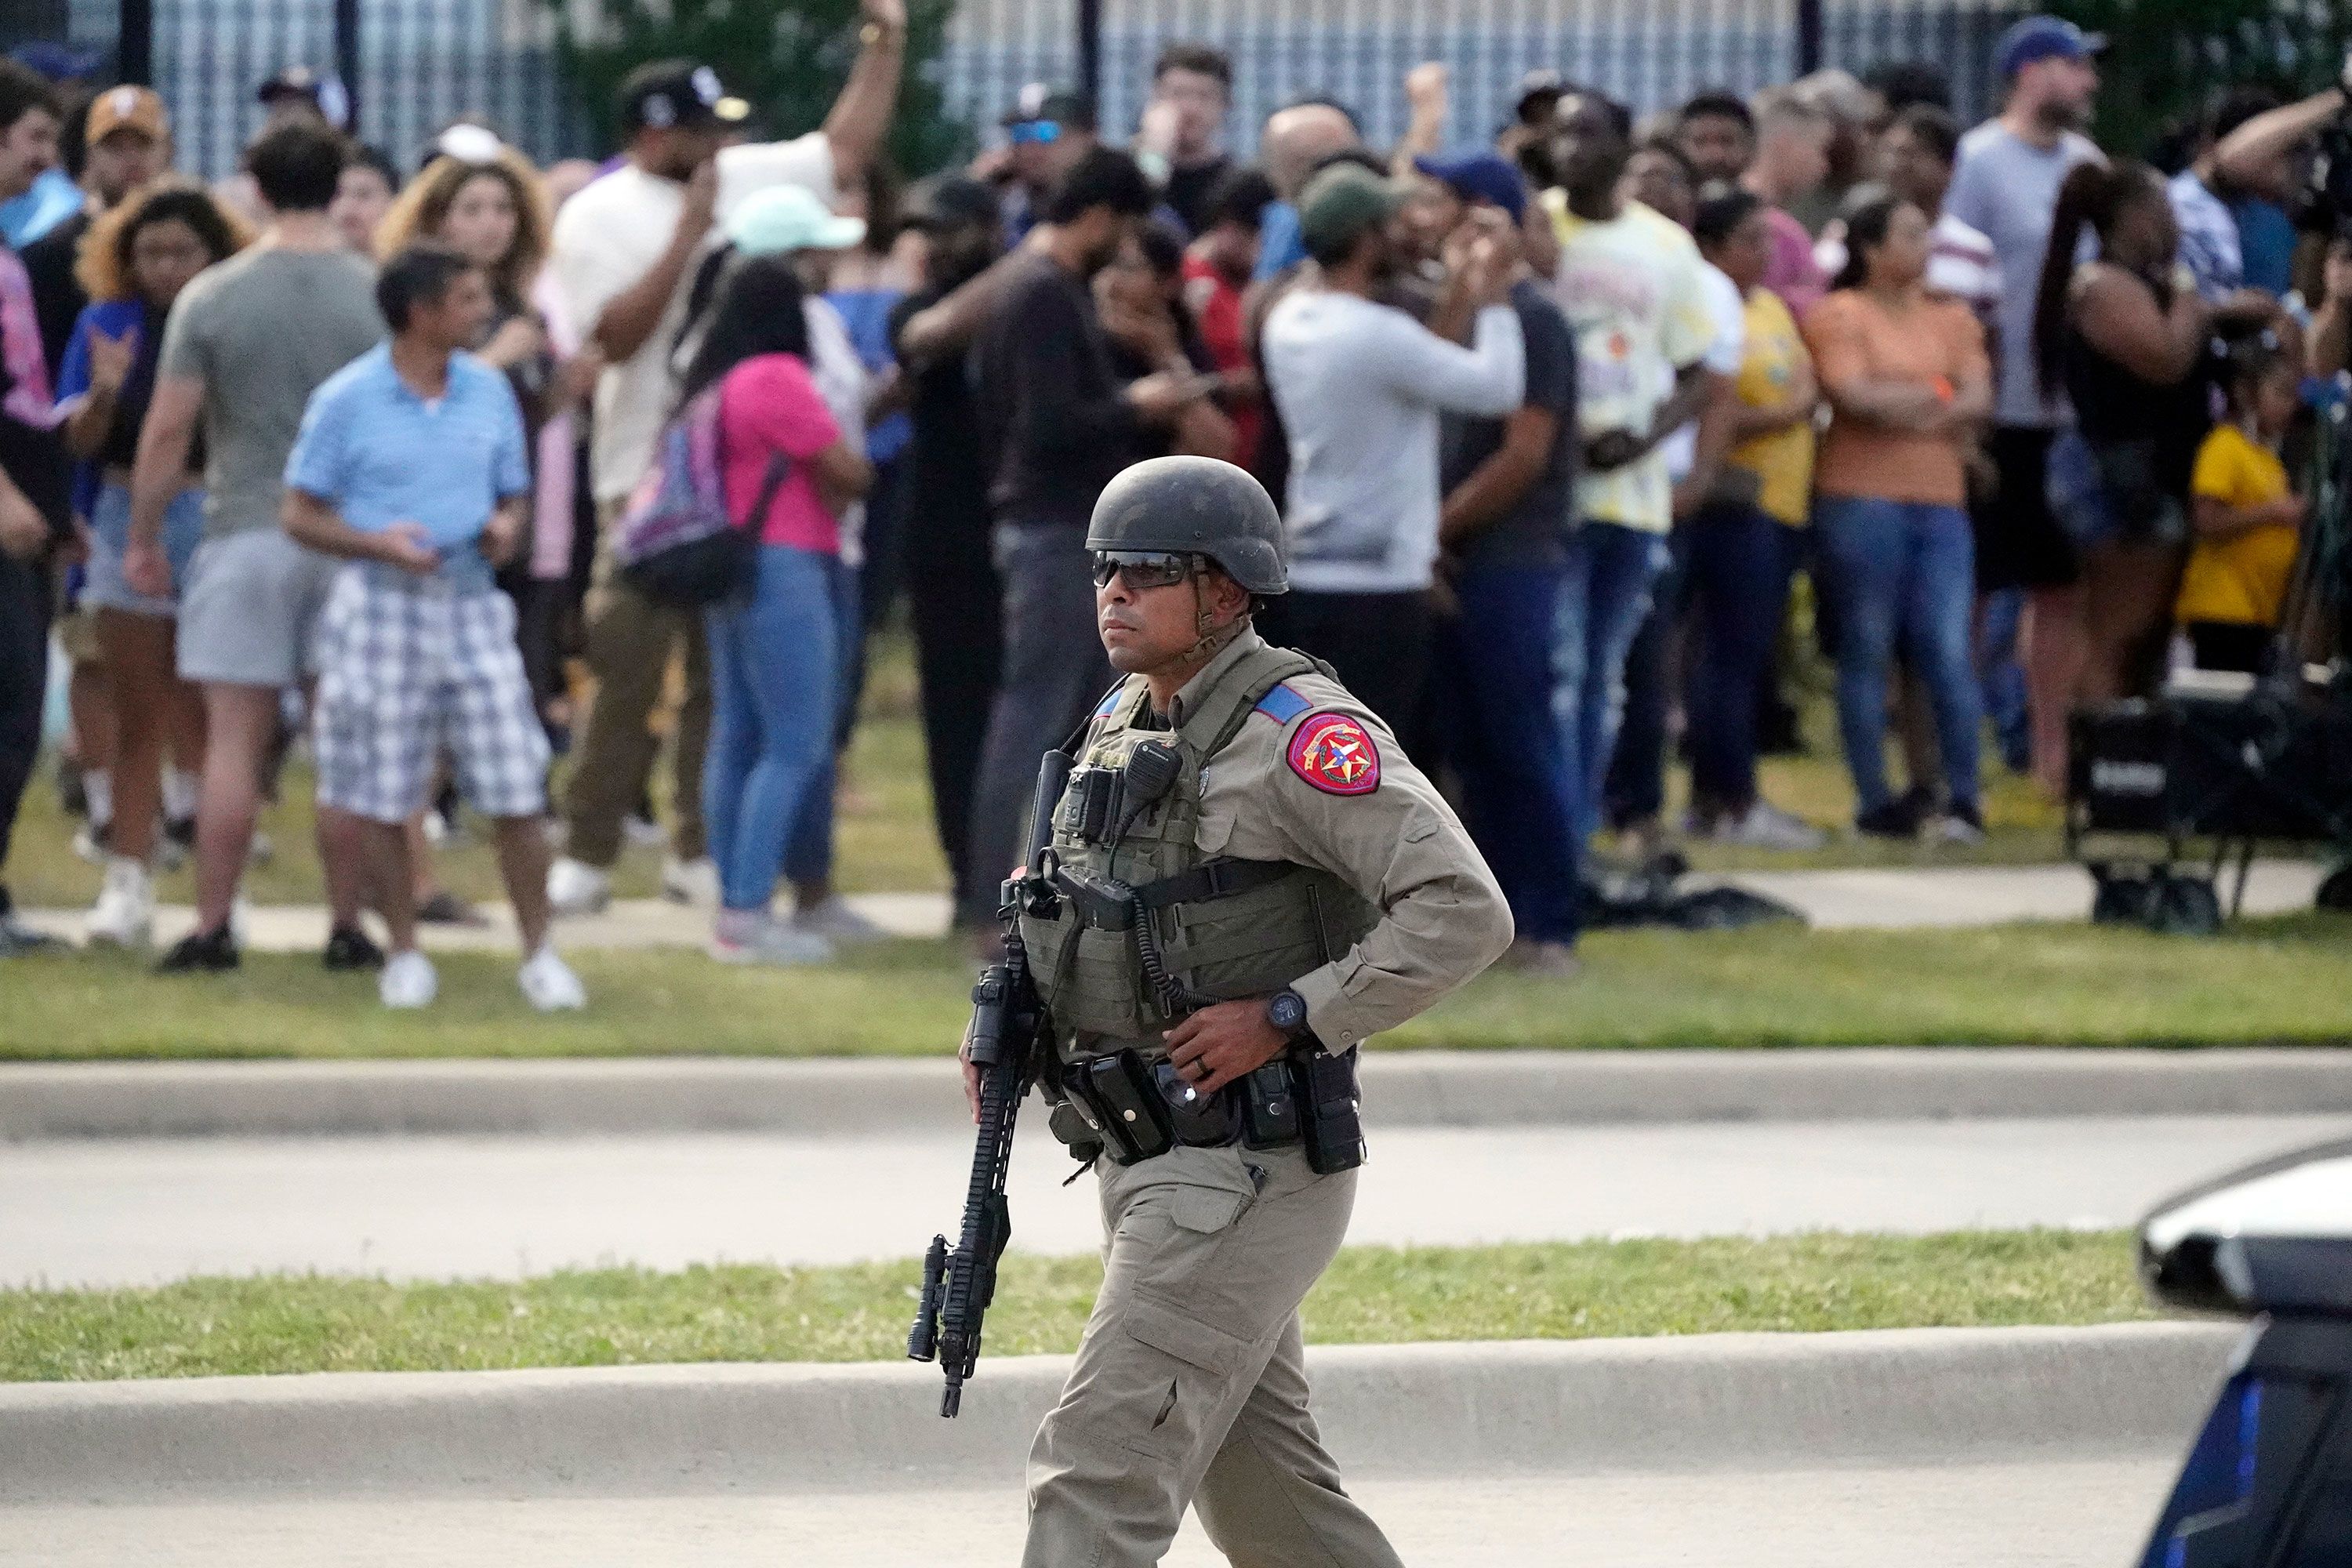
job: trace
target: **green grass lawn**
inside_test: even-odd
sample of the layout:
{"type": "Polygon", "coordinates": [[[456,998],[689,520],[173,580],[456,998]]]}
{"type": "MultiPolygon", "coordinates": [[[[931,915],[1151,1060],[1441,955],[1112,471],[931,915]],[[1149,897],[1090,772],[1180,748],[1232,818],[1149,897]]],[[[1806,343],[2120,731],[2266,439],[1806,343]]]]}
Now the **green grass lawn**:
{"type": "MultiPolygon", "coordinates": [[[[1381,1044],[1471,1047],[1735,1047],[1990,1044],[2179,1045],[2352,1043],[2352,918],[2315,914],[2242,921],[2210,940],[2179,939],[2084,924],[1913,932],[1815,932],[1779,926],[1718,933],[1599,932],[1588,940],[1586,972],[1569,982],[1491,973],[1381,1044]]],[[[22,960],[11,964],[0,1016],[0,1058],[944,1054],[961,1036],[972,966],[950,942],[881,943],[820,969],[761,970],[723,967],[685,952],[583,952],[573,955],[593,995],[587,1013],[541,1018],[515,992],[510,957],[443,955],[441,1000],[427,1013],[394,1015],[376,1007],[370,977],[326,974],[312,955],[253,955],[231,976],[159,978],[128,957],[88,953],[22,960]]]]}
{"type": "MultiPolygon", "coordinates": [[[[860,726],[845,769],[837,832],[839,881],[849,891],[945,890],[947,877],[931,824],[914,671],[908,639],[893,635],[878,643],[860,726]]],[[[2029,863],[2060,857],[2060,814],[2026,782],[1995,770],[1987,779],[1988,840],[1983,846],[1893,845],[1837,833],[1822,851],[1801,855],[1693,846],[1690,858],[1703,869],[1727,870],[1864,866],[2029,863]]],[[[31,908],[87,906],[97,895],[101,873],[70,853],[73,824],[61,814],[47,768],[26,798],[6,874],[18,902],[31,908]]],[[[1818,695],[1806,710],[1808,756],[1768,759],[1763,767],[1764,793],[1776,803],[1825,826],[1842,829],[1853,817],[1853,795],[1837,751],[1832,713],[1818,695]]],[[[321,895],[311,826],[311,775],[299,759],[283,777],[280,803],[264,815],[275,853],[247,878],[247,895],[258,903],[316,902],[321,895]]],[[[439,854],[437,869],[444,885],[475,900],[500,897],[494,860],[483,836],[476,831],[439,854]]],[[[623,897],[650,896],[657,886],[658,851],[631,848],[617,867],[616,889],[623,897]]],[[[192,901],[192,876],[184,869],[162,878],[158,889],[164,901],[192,901]]],[[[1675,816],[1686,791],[1686,771],[1675,768],[1670,787],[1675,816]]],[[[657,800],[667,801],[667,768],[654,780],[657,800]]]]}
{"type": "MultiPolygon", "coordinates": [[[[194,1279],[149,1290],[0,1291],[0,1381],[50,1381],[335,1371],[464,1370],[697,1362],[887,1360],[901,1356],[920,1270],[911,1262],[795,1270],[750,1266],[564,1273],[518,1283],[409,1284],[320,1276],[194,1279]]],[[[1822,1234],[1772,1239],[1643,1240],[1462,1248],[1353,1248],[1344,1251],[1305,1305],[1308,1340],[1349,1343],[2110,1322],[2153,1316],[2136,1285],[2128,1235],[2035,1231],[1911,1237],[1822,1234]]],[[[1046,1259],[1010,1256],[987,1323],[990,1355],[1074,1350],[1101,1277],[1094,1258],[1046,1259]]]]}

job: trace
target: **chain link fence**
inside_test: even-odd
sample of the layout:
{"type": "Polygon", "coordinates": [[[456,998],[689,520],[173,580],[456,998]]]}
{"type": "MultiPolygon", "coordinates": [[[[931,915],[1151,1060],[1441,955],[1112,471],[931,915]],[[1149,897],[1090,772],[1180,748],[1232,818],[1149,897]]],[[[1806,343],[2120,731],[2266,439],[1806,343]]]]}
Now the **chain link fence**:
{"type": "MultiPolygon", "coordinates": [[[[1100,117],[1108,135],[1131,133],[1148,95],[1152,59],[1170,41],[1207,42],[1228,52],[1235,68],[1233,143],[1248,152],[1266,114],[1303,93],[1327,94],[1351,107],[1372,144],[1391,142],[1405,129],[1404,75],[1415,63],[1437,59],[1452,69],[1450,142],[1485,139],[1508,118],[1515,86],[1528,71],[1545,68],[1617,97],[1643,113],[1674,106],[1704,88],[1747,93],[1797,75],[1799,19],[1796,0],[1463,0],[1443,6],[1419,0],[1165,0],[1151,5],[1104,5],[1100,117]]],[[[1992,41],[2016,12],[1989,0],[1830,0],[1823,14],[1823,64],[1860,72],[1883,60],[1921,60],[1946,73],[1964,120],[1990,111],[1992,41]]],[[[992,125],[1026,81],[1077,82],[1076,0],[962,0],[951,28],[942,80],[950,111],[977,128],[992,125]]]]}
{"type": "MultiPolygon", "coordinates": [[[[1231,54],[1236,73],[1232,142],[1246,153],[1265,114],[1301,93],[1327,93],[1354,107],[1371,142],[1392,141],[1404,128],[1403,75],[1414,63],[1435,58],[1452,67],[1452,141],[1485,138],[1507,116],[1514,84],[1528,70],[1547,68],[1623,99],[1643,112],[1668,107],[1705,87],[1747,92],[1796,75],[1799,47],[1797,0],[1461,0],[1443,7],[1417,0],[1105,0],[1102,40],[1102,126],[1114,138],[1131,132],[1149,90],[1150,63],[1161,47],[1176,39],[1211,43],[1231,54]]],[[[358,131],[405,166],[443,123],[462,113],[483,114],[538,158],[594,152],[557,64],[548,11],[541,0],[365,0],[360,6],[358,131]]],[[[152,0],[154,81],[177,117],[184,166],[210,176],[226,173],[261,119],[254,86],[285,66],[328,67],[335,58],[332,0],[152,0]]],[[[982,139],[1027,81],[1078,81],[1076,0],[962,0],[936,71],[950,113],[982,139]]],[[[2000,0],[1828,0],[1823,17],[1823,63],[1859,71],[1885,59],[1923,60],[1946,73],[1964,119],[1990,110],[1991,41],[2013,12],[2000,0]]],[[[110,66],[120,21],[117,0],[0,0],[0,46],[42,37],[95,51],[110,66]]]]}

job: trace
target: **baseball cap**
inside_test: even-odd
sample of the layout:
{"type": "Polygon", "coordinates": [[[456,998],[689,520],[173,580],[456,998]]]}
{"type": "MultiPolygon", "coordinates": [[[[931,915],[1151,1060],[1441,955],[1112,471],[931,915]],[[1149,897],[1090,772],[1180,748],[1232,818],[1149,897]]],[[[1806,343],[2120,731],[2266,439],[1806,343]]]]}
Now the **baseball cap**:
{"type": "Polygon", "coordinates": [[[1486,203],[1503,209],[1516,224],[1523,217],[1527,197],[1526,183],[1517,168],[1496,153],[1484,147],[1465,148],[1448,154],[1415,157],[1413,165],[1418,172],[1446,185],[1465,201],[1486,203]]]}
{"type": "Polygon", "coordinates": [[[743,199],[725,220],[725,234],[740,254],[754,257],[781,255],[803,250],[834,250],[855,246],[864,238],[867,226],[864,220],[834,214],[814,193],[801,185],[784,184],[762,189],[743,199]]]}
{"type": "Polygon", "coordinates": [[[902,222],[916,227],[951,227],[970,224],[993,224],[998,215],[997,195],[987,184],[959,174],[942,174],[919,181],[908,190],[901,207],[902,222]]]}
{"type": "Polygon", "coordinates": [[[16,45],[8,50],[7,58],[55,84],[75,81],[96,73],[103,60],[100,52],[45,39],[36,39],[16,45]]]}
{"type": "Polygon", "coordinates": [[[169,137],[170,120],[162,98],[148,87],[117,86],[101,92],[90,102],[85,123],[85,142],[94,146],[117,131],[129,130],[159,142],[169,137]]]}
{"type": "Polygon", "coordinates": [[[748,118],[751,107],[744,100],[728,95],[713,68],[683,60],[656,61],[639,67],[624,79],[618,91],[619,120],[625,134],[642,129],[697,128],[716,123],[734,124],[748,118]]]}
{"type": "Polygon", "coordinates": [[[1082,91],[1032,81],[1020,89],[1013,107],[1006,111],[1000,123],[1008,127],[1029,122],[1045,121],[1081,130],[1093,131],[1097,123],[1093,103],[1082,91]]]}
{"type": "Polygon", "coordinates": [[[1300,195],[1298,204],[1301,237],[1311,252],[1339,251],[1354,242],[1362,233],[1391,219],[1402,205],[1404,196],[1395,183],[1350,162],[1333,164],[1310,179],[1300,195]]]}
{"type": "Polygon", "coordinates": [[[2002,78],[2011,77],[2027,66],[2050,58],[2078,61],[2096,56],[2108,46],[2105,35],[2085,33],[2074,23],[2042,14],[2022,18],[2005,29],[1995,47],[1996,73],[2002,78]]]}

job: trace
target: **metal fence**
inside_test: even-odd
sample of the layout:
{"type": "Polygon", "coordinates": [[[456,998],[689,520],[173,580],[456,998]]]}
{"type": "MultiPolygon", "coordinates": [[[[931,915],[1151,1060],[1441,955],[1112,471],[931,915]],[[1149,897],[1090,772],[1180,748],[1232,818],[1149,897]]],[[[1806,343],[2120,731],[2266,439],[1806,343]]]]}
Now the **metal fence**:
{"type": "MultiPolygon", "coordinates": [[[[1207,42],[1228,52],[1235,68],[1233,143],[1248,151],[1266,113],[1303,93],[1327,94],[1352,107],[1370,142],[1386,144],[1404,130],[1403,76],[1415,63],[1437,59],[1452,68],[1450,140],[1484,139],[1507,118],[1513,88],[1528,71],[1545,68],[1626,100],[1642,113],[1670,107],[1706,87],[1748,92],[1798,74],[1797,0],[1163,0],[1150,5],[1104,5],[1100,116],[1107,133],[1130,132],[1148,94],[1153,57],[1171,40],[1207,42]]],[[[1946,73],[1964,118],[1989,109],[1991,43],[2013,13],[2001,0],[1831,0],[1823,14],[1823,63],[1857,71],[1891,58],[1926,61],[1946,73]]],[[[1027,81],[1076,82],[1076,0],[962,0],[951,28],[942,79],[950,111],[977,127],[992,124],[1027,81]]]]}
{"type": "MultiPolygon", "coordinates": [[[[1102,124],[1115,137],[1131,131],[1148,92],[1150,61],[1164,44],[1183,38],[1227,49],[1236,68],[1233,144],[1247,152],[1266,112],[1302,92],[1328,93],[1357,109],[1369,141],[1384,143],[1404,128],[1403,75],[1416,62],[1436,58],[1452,67],[1452,139],[1483,138],[1507,116],[1512,87],[1527,70],[1546,67],[1622,98],[1643,112],[1670,106],[1704,86],[1748,91],[1796,74],[1798,0],[1106,0],[1102,37],[1102,124]]],[[[360,6],[359,132],[404,163],[451,117],[480,112],[540,158],[586,152],[584,122],[560,76],[543,0],[365,0],[360,6]]],[[[253,86],[286,65],[326,66],[334,58],[333,0],[152,0],[154,80],[177,116],[184,166],[212,176],[227,172],[261,118],[253,86]]],[[[1078,80],[1076,0],[961,0],[938,71],[949,111],[981,133],[1031,80],[1078,80]]],[[[1964,117],[1988,109],[1990,41],[2010,15],[2009,0],[1828,0],[1823,19],[1823,62],[1858,71],[1885,59],[1926,60],[1947,73],[1964,117]]],[[[110,54],[117,44],[118,0],[0,0],[0,46],[44,36],[110,54]]]]}

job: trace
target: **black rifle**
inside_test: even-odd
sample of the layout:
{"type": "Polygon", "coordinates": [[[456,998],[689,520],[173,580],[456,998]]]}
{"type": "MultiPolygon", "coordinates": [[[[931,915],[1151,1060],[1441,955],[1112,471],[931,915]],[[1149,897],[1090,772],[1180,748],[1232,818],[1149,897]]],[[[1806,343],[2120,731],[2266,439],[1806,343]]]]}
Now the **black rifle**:
{"type": "Polygon", "coordinates": [[[985,1312],[993,1297],[998,1262],[1010,1237],[1010,1225],[1005,1189],[1018,1109],[1052,1049],[1049,1026],[1031,974],[1016,918],[1024,909],[1043,912],[1055,895],[1044,871],[1044,853],[1051,840],[1051,818],[1074,763],[1068,752],[1048,752],[1040,765],[1024,872],[1005,884],[1000,911],[1005,926],[1004,959],[982,972],[973,989],[969,1055],[981,1074],[977,1139],[958,1244],[951,1251],[944,1236],[936,1236],[926,1253],[920,1302],[907,1342],[909,1359],[941,1362],[945,1377],[941,1415],[958,1415],[962,1385],[976,1368],[985,1312]]]}

